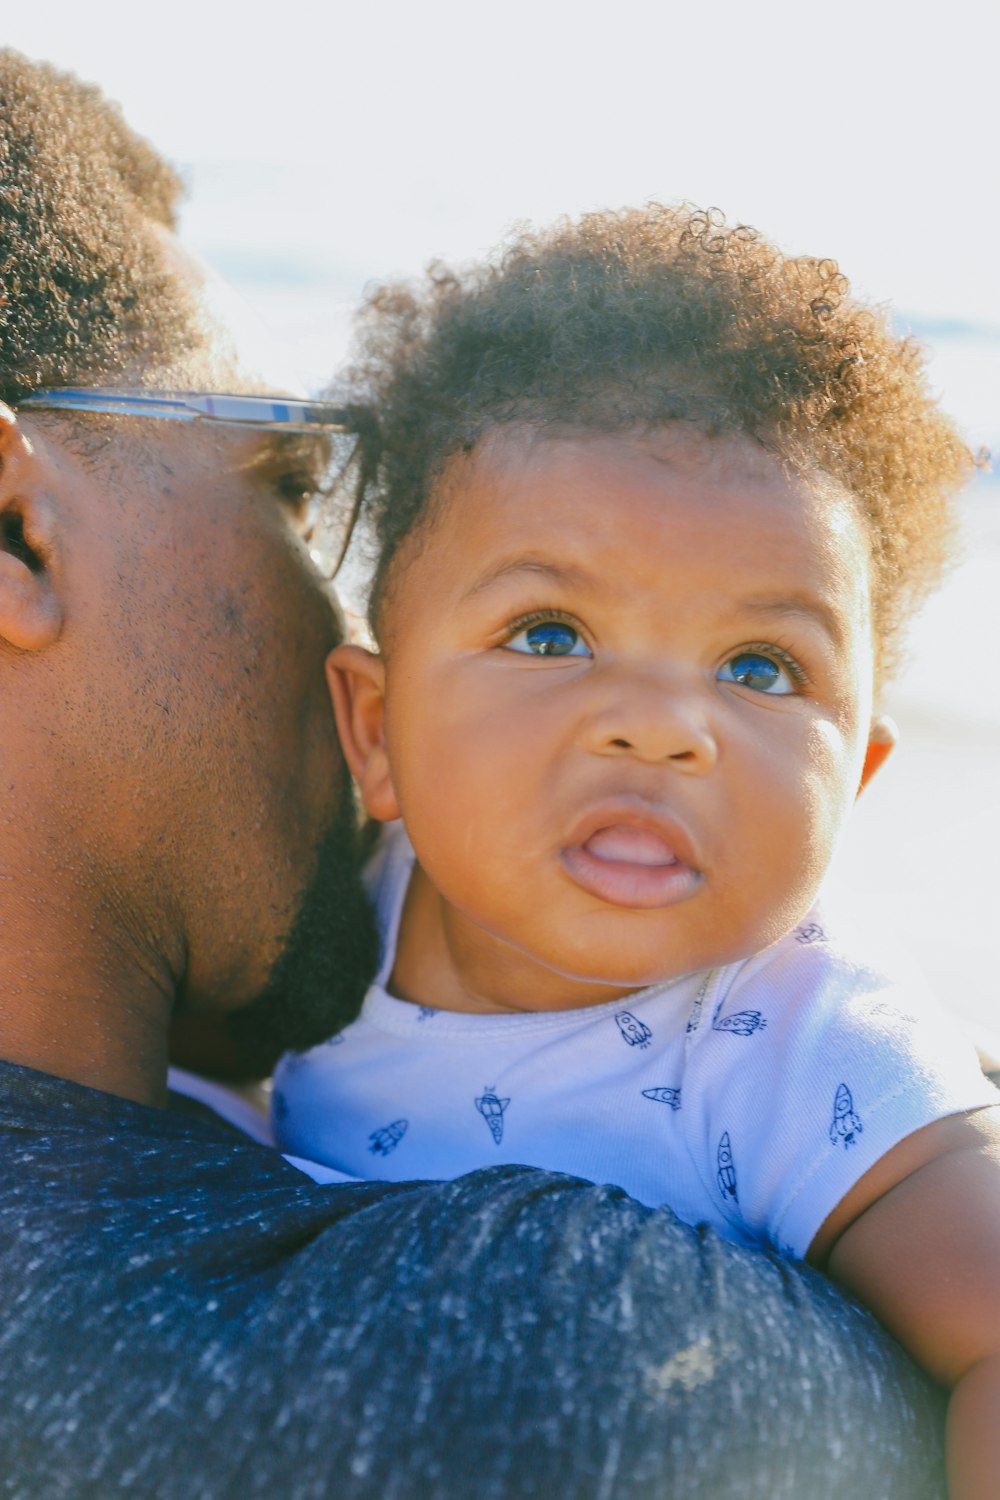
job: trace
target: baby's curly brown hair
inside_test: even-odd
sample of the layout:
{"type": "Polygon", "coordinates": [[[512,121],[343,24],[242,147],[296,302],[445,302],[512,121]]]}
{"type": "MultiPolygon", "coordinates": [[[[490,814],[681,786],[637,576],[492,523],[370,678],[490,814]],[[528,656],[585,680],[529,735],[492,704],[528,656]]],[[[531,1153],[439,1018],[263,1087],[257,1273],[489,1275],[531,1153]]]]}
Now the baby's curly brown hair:
{"type": "Polygon", "coordinates": [[[953,530],[952,498],[971,468],[972,455],[928,391],[920,348],[912,339],[894,337],[882,312],[858,302],[834,261],[785,255],[749,226],[728,227],[719,211],[653,203],[641,209],[589,214],[541,232],[520,231],[495,260],[459,274],[434,264],[423,286],[389,285],[371,295],[360,315],[357,352],[348,376],[348,401],[371,406],[378,442],[367,441],[362,505],[376,536],[377,558],[369,614],[375,633],[399,546],[427,515],[442,468],[450,456],[471,450],[491,430],[517,423],[552,432],[650,430],[681,420],[708,434],[746,434],[801,471],[823,470],[852,492],[870,539],[874,570],[873,602],[881,679],[897,665],[901,627],[947,566],[953,530]]]}

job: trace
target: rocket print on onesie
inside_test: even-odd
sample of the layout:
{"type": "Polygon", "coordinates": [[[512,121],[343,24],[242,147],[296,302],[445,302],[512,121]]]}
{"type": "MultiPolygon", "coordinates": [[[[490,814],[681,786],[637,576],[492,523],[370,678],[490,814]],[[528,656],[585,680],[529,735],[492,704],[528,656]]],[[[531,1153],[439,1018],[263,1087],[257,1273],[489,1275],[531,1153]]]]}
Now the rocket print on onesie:
{"type": "Polygon", "coordinates": [[[498,1097],[493,1086],[487,1085],[483,1094],[475,1099],[475,1106],[484,1119],[497,1146],[501,1144],[503,1136],[504,1114],[510,1102],[509,1098],[502,1099],[498,1097]]]}

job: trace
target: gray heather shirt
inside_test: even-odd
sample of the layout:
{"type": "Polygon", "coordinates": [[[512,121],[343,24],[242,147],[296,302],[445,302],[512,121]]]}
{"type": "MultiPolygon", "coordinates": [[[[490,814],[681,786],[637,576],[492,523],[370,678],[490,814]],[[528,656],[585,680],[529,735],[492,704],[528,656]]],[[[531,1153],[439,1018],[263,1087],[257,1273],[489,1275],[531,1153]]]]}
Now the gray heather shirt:
{"type": "Polygon", "coordinates": [[[593,1500],[843,1500],[942,1500],[942,1399],[864,1313],[811,1272],[691,1229],[610,1189],[519,1167],[490,1168],[450,1183],[317,1187],[274,1154],[208,1121],[148,1108],[0,1062],[0,1299],[0,1495],[26,1500],[106,1500],[123,1494],[157,1500],[593,1500]]]}

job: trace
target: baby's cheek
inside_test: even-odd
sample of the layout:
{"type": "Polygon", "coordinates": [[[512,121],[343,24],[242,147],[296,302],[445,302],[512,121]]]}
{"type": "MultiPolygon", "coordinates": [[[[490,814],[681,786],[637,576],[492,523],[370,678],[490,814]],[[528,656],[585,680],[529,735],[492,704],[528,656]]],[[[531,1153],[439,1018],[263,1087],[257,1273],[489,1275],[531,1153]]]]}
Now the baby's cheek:
{"type": "Polygon", "coordinates": [[[841,828],[854,801],[863,758],[845,738],[838,725],[821,720],[813,726],[802,776],[802,814],[808,833],[807,844],[814,877],[820,880],[825,873],[841,828]]]}

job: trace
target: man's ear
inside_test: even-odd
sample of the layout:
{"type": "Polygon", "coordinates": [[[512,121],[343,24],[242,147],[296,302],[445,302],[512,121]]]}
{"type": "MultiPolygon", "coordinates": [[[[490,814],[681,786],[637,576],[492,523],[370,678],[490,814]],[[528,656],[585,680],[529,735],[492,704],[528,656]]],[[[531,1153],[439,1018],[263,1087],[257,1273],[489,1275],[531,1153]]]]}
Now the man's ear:
{"type": "Polygon", "coordinates": [[[347,763],[360,789],[363,805],[370,816],[380,821],[390,821],[400,816],[384,741],[385,669],[382,657],[356,645],[345,644],[337,647],[327,656],[326,671],[340,740],[347,763]]]}
{"type": "Polygon", "coordinates": [[[51,567],[53,553],[51,483],[46,481],[45,468],[23,431],[14,413],[0,402],[0,640],[23,651],[43,649],[57,640],[63,625],[62,605],[54,586],[51,567]]]}
{"type": "Polygon", "coordinates": [[[863,790],[891,753],[898,740],[897,726],[891,718],[885,715],[880,715],[873,719],[858,789],[858,795],[863,790]]]}

